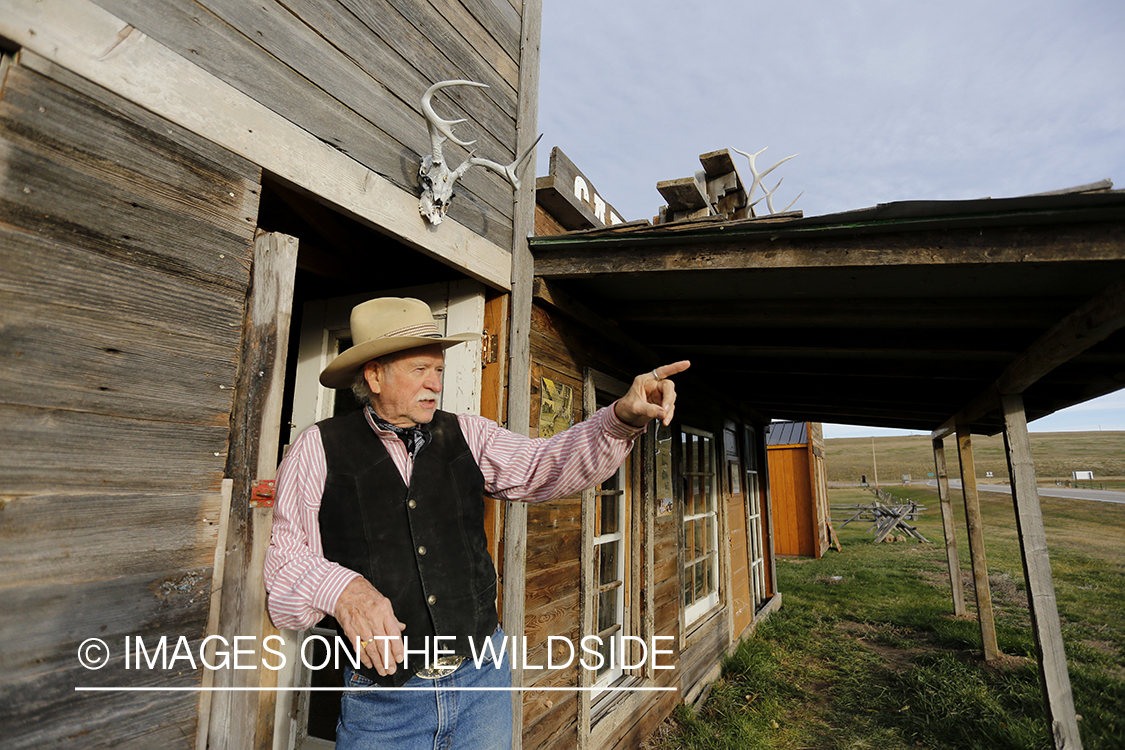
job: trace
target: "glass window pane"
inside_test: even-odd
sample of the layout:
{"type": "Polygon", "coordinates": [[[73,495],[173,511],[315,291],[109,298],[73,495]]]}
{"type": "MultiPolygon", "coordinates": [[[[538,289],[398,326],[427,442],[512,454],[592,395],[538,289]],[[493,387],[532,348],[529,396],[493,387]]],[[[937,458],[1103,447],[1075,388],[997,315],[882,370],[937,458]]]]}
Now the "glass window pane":
{"type": "Polygon", "coordinates": [[[620,542],[612,542],[598,545],[595,560],[598,572],[598,582],[600,586],[617,580],[617,549],[620,542]]]}
{"type": "Polygon", "coordinates": [[[709,526],[710,518],[705,519],[697,519],[694,524],[694,551],[693,558],[702,555],[707,548],[707,540],[704,535],[709,526]]]}
{"type": "MultiPolygon", "coordinates": [[[[597,676],[600,676],[610,669],[610,643],[612,639],[618,637],[616,635],[605,637],[596,650],[603,656],[601,665],[597,671],[597,676]]],[[[616,660],[621,661],[618,655],[616,660]]]]}
{"type": "Polygon", "coordinates": [[[684,583],[684,588],[683,597],[685,606],[692,604],[694,600],[692,593],[694,588],[693,577],[694,566],[690,565],[685,568],[684,583]]]}
{"type": "Polygon", "coordinates": [[[602,593],[599,597],[597,628],[599,632],[604,630],[616,624],[617,618],[617,597],[621,589],[618,587],[602,593]]]}
{"type": "Polygon", "coordinates": [[[618,531],[618,513],[620,497],[616,495],[608,495],[600,497],[600,528],[599,535],[610,534],[618,531]]]}
{"type": "Polygon", "coordinates": [[[695,564],[694,581],[694,589],[693,594],[695,599],[702,598],[706,593],[706,576],[707,560],[705,559],[695,564]]]}

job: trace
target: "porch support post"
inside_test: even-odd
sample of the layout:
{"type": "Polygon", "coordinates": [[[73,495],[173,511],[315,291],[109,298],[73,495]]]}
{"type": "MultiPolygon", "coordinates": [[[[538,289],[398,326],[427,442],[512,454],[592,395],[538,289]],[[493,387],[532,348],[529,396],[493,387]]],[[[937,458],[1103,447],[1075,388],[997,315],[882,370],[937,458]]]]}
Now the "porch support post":
{"type": "MultiPolygon", "coordinates": [[[[513,230],[510,320],[509,331],[508,428],[524,435],[530,431],[531,399],[530,389],[531,367],[530,339],[534,261],[526,239],[534,233],[535,178],[528,175],[516,192],[513,210],[513,230]]],[[[502,581],[502,625],[512,644],[510,651],[513,688],[524,686],[523,653],[518,659],[514,644],[525,634],[525,601],[527,534],[527,504],[514,501],[505,507],[504,554],[502,581]]],[[[523,0],[519,67],[516,154],[534,145],[537,131],[538,89],[542,11],[542,0],[523,0]]],[[[512,708],[512,750],[522,750],[524,693],[515,689],[511,694],[512,708]]]]}
{"type": "Polygon", "coordinates": [[[941,511],[954,611],[955,616],[966,614],[960,571],[959,558],[944,448],[944,442],[941,438],[932,440],[941,511]]]}
{"type": "Polygon", "coordinates": [[[1002,395],[1001,402],[1004,418],[1004,438],[1031,618],[1035,641],[1044,701],[1055,750],[1080,750],[1081,742],[1065,654],[1033,462],[1022,395],[1002,395]]]}
{"type": "Polygon", "coordinates": [[[994,619],[983,538],[983,532],[970,433],[965,425],[958,424],[956,432],[964,498],[978,618],[980,625],[984,658],[986,662],[996,661],[1000,654],[996,639],[994,619]]]}

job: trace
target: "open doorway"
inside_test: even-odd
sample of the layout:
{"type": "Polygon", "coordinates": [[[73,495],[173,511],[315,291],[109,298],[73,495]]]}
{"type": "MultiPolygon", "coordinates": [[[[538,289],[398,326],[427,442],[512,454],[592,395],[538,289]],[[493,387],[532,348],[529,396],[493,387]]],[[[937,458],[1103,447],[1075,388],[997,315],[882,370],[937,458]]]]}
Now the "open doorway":
{"type": "MultiPolygon", "coordinates": [[[[495,358],[495,342],[502,340],[504,297],[465,275],[266,176],[263,182],[259,229],[297,237],[298,253],[278,447],[278,461],[299,433],[318,421],[359,408],[350,390],[330,390],[319,384],[319,373],[341,351],[351,346],[350,311],[356,304],[380,296],[416,297],[430,305],[440,332],[485,331],[485,339],[449,349],[447,353],[440,408],[455,413],[478,413],[496,419],[500,397],[490,391],[502,390],[501,359],[495,358]]],[[[330,691],[294,691],[279,694],[274,748],[333,748],[340,693],[330,691]]],[[[344,683],[338,669],[307,670],[298,658],[286,658],[289,667],[277,675],[281,687],[339,687],[344,683]]],[[[336,625],[329,616],[305,633],[288,633],[284,640],[296,650],[311,634],[333,639],[336,625]]],[[[494,560],[500,563],[496,542],[500,525],[495,506],[486,503],[486,531],[494,560]]],[[[309,663],[319,662],[315,648],[309,648],[309,663]]]]}

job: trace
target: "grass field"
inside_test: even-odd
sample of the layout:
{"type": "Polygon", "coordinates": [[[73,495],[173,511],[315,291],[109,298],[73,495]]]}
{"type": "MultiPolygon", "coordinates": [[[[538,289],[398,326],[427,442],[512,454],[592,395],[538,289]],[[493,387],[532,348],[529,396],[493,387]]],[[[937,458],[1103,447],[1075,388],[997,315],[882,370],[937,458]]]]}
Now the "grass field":
{"type": "MultiPolygon", "coordinates": [[[[831,551],[821,560],[786,559],[777,564],[783,605],[734,653],[699,713],[681,707],[649,746],[660,750],[716,748],[840,748],[964,750],[986,749],[1037,750],[1051,746],[1044,713],[1010,496],[981,494],[987,560],[999,643],[1005,657],[998,666],[985,666],[979,657],[980,641],[962,511],[957,518],[963,582],[971,617],[953,617],[936,492],[912,486],[910,495],[932,508],[917,526],[934,543],[873,544],[865,526],[854,522],[839,532],[844,551],[831,551]]],[[[1086,750],[1117,750],[1125,744],[1125,506],[1043,498],[1042,503],[1071,680],[1086,750]]],[[[870,501],[866,489],[833,489],[830,500],[838,505],[870,501]]]]}
{"type": "MultiPolygon", "coordinates": [[[[1118,488],[1125,485],[1125,432],[1091,432],[1030,433],[1030,439],[1040,481],[1070,478],[1072,470],[1093,470],[1096,484],[1106,483],[1106,488],[1118,488]]],[[[924,480],[935,471],[931,440],[927,435],[897,437],[879,437],[874,439],[875,458],[880,484],[900,484],[902,474],[911,474],[914,484],[924,480]]],[[[864,475],[873,483],[872,438],[837,438],[826,440],[825,463],[829,481],[855,483],[864,475]]],[[[1008,475],[1002,435],[990,437],[973,435],[973,451],[978,477],[983,480],[991,470],[995,480],[1006,480],[1008,475]]],[[[946,457],[950,478],[960,478],[955,439],[947,439],[945,443],[946,457]]]]}

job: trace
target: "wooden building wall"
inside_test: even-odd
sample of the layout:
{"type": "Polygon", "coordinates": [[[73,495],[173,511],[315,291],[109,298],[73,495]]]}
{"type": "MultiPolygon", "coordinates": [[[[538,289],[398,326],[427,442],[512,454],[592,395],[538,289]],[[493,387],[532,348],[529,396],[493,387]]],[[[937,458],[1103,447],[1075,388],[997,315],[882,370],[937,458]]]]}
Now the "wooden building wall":
{"type": "MultiPolygon", "coordinates": [[[[457,87],[435,96],[435,111],[448,119],[468,118],[455,129],[464,140],[476,140],[477,154],[502,164],[513,161],[515,153],[521,45],[522,4],[503,0],[456,0],[434,4],[421,0],[222,0],[95,0],[97,5],[408,192],[418,195],[418,157],[429,152],[431,146],[419,99],[429,86],[439,80],[468,79],[487,84],[490,88],[457,87]]],[[[462,179],[448,215],[504,249],[512,246],[513,192],[506,180],[492,171],[474,167],[462,179]]],[[[445,157],[455,166],[468,155],[451,141],[445,145],[445,157]]]]}
{"type": "MultiPolygon", "coordinates": [[[[532,505],[528,509],[526,577],[526,625],[529,664],[545,664],[547,636],[562,635],[576,643],[583,635],[581,594],[583,534],[581,493],[562,500],[532,505]]],[[[589,700],[589,693],[525,693],[523,709],[523,748],[636,747],[677,704],[680,696],[677,692],[636,692],[599,721],[600,716],[587,716],[591,733],[580,735],[584,708],[578,703],[589,700]],[[597,744],[588,744],[596,734],[597,744]]],[[[531,342],[532,364],[532,435],[539,434],[538,413],[541,377],[572,388],[574,423],[583,419],[585,369],[592,366],[615,377],[624,377],[612,353],[579,330],[570,320],[535,305],[532,314],[531,342]]],[[[655,518],[650,533],[643,522],[643,513],[651,511],[650,489],[634,484],[632,560],[645,578],[651,570],[651,612],[641,591],[634,590],[631,597],[637,623],[646,619],[653,634],[679,636],[678,524],[674,514],[655,518]],[[652,533],[652,559],[645,557],[646,534],[652,533]]],[[[526,686],[579,686],[578,663],[567,670],[524,672],[526,686]]],[[[679,686],[679,669],[655,671],[652,686],[679,686]]],[[[638,441],[630,461],[643,461],[644,450],[652,448],[638,441]]],[[[663,641],[661,648],[676,648],[673,641],[663,641]]]]}
{"type": "Polygon", "coordinates": [[[260,171],[252,164],[27,51],[3,72],[0,98],[0,322],[0,400],[6,434],[0,458],[0,610],[20,615],[0,618],[1,719],[4,747],[192,747],[196,736],[198,693],[80,693],[73,688],[128,685],[198,686],[201,674],[181,663],[171,670],[124,671],[124,638],[142,636],[147,644],[187,636],[196,652],[207,624],[225,467],[259,192],[260,171]],[[88,637],[101,638],[113,656],[102,670],[82,669],[75,654],[88,637]]]}
{"type": "MultiPolygon", "coordinates": [[[[683,580],[682,559],[683,512],[679,505],[664,515],[656,514],[651,459],[653,430],[636,444],[630,459],[634,464],[632,568],[639,572],[639,585],[631,597],[638,634],[672,637],[661,646],[672,650],[673,669],[652,672],[646,685],[676,687],[676,691],[627,693],[620,699],[589,706],[589,693],[526,693],[523,706],[524,748],[634,748],[660,724],[680,701],[694,699],[718,674],[721,658],[758,619],[780,603],[775,594],[756,611],[749,600],[745,534],[740,544],[733,544],[729,519],[736,510],[745,528],[743,493],[733,494],[729,476],[732,466],[745,466],[733,437],[730,453],[724,450],[727,426],[734,435],[742,427],[707,409],[704,399],[691,399],[690,386],[683,387],[677,411],[678,421],[713,433],[717,473],[721,592],[719,604],[699,620],[685,626],[682,603],[683,580]],[[736,576],[737,556],[744,558],[736,576]]],[[[542,664],[548,634],[574,638],[589,634],[584,628],[581,593],[583,542],[583,499],[578,495],[561,501],[531,506],[528,510],[526,577],[526,631],[529,637],[529,664],[542,664]]],[[[533,435],[537,434],[541,377],[572,388],[574,422],[582,419],[580,404],[589,398],[588,368],[626,384],[642,366],[631,352],[589,327],[593,319],[579,320],[580,308],[563,312],[546,301],[551,294],[544,287],[540,301],[533,309],[531,334],[533,435]]],[[[580,673],[574,668],[559,672],[525,673],[525,686],[579,686],[580,673]]],[[[672,479],[676,486],[682,481],[676,469],[672,479]]],[[[677,465],[679,448],[674,448],[673,465],[677,465]]]]}

